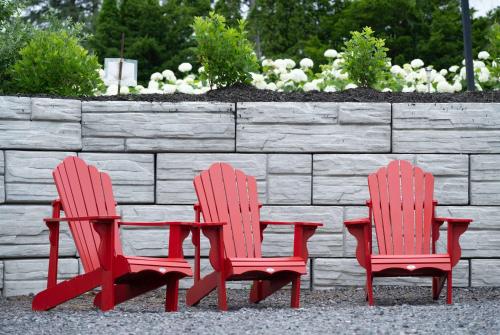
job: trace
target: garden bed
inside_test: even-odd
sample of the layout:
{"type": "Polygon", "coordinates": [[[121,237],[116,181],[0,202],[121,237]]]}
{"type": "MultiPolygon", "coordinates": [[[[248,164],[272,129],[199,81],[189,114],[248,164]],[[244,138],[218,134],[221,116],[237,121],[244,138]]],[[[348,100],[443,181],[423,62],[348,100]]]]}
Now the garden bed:
{"type": "MultiPolygon", "coordinates": [[[[422,93],[382,92],[371,89],[356,88],[334,93],[324,92],[294,92],[286,93],[268,90],[261,90],[252,86],[242,85],[237,85],[231,87],[213,90],[205,94],[198,95],[177,93],[173,94],[136,94],[132,95],[87,97],[81,99],[89,101],[145,101],[168,102],[201,101],[240,102],[377,102],[400,103],[436,103],[459,102],[500,102],[500,91],[465,92],[459,93],[422,93]]],[[[65,97],[47,95],[30,95],[34,97],[67,98],[65,97]]]]}

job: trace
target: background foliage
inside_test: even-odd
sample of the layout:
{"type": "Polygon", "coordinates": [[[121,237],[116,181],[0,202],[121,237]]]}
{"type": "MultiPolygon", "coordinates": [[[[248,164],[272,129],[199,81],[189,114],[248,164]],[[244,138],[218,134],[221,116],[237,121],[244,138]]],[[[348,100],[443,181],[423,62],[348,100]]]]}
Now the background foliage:
{"type": "MultiPolygon", "coordinates": [[[[0,51],[0,76],[4,67],[12,63],[13,56],[3,57],[25,43],[29,29],[27,22],[38,28],[47,28],[51,24],[48,17],[55,17],[61,20],[71,19],[84,24],[84,31],[95,34],[91,40],[82,42],[92,53],[96,53],[101,63],[105,57],[118,57],[121,31],[126,34],[125,57],[139,60],[139,81],[146,83],[151,73],[169,68],[175,70],[178,64],[188,61],[197,67],[191,24],[195,16],[206,16],[211,9],[226,17],[229,25],[235,25],[238,19],[246,16],[248,29],[258,57],[277,58],[293,58],[296,62],[305,57],[313,59],[317,71],[317,64],[324,62],[323,51],[330,48],[340,50],[352,31],[359,31],[366,26],[372,27],[376,36],[384,39],[394,64],[402,64],[418,57],[428,64],[432,64],[439,69],[460,63],[463,57],[460,0],[230,0],[0,0],[0,20],[9,21],[0,32],[0,45],[8,45],[9,52],[0,51]],[[11,18],[12,3],[18,5],[26,2],[28,8],[20,17],[11,18]]],[[[493,37],[495,24],[500,22],[500,6],[485,17],[473,17],[473,46],[475,56],[481,50],[488,50],[494,57],[498,57],[498,44],[493,37]]]]}

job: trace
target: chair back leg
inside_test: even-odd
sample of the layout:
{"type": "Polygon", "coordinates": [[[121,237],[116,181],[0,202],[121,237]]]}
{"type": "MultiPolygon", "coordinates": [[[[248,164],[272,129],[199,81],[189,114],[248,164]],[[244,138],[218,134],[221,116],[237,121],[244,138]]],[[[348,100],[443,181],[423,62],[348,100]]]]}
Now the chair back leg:
{"type": "Polygon", "coordinates": [[[292,280],[291,302],[291,308],[299,308],[300,306],[300,275],[296,275],[292,280]]]}

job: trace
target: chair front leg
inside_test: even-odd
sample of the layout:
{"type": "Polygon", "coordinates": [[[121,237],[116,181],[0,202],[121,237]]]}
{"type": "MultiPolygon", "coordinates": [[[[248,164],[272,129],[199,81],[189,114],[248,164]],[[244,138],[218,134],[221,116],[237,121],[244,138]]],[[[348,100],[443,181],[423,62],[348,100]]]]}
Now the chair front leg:
{"type": "Polygon", "coordinates": [[[94,227],[101,239],[98,252],[100,264],[102,269],[102,298],[100,307],[102,311],[107,311],[113,309],[115,305],[114,273],[113,275],[115,255],[115,243],[116,225],[114,220],[105,220],[101,221],[92,222],[94,227]]]}
{"type": "MultiPolygon", "coordinates": [[[[60,222],[46,222],[46,224],[49,229],[49,238],[50,246],[49,263],[47,283],[47,288],[55,287],[57,284],[58,260],[59,235],[60,231],[60,222]]],[[[60,218],[60,213],[62,208],[60,200],[57,200],[52,203],[52,218],[56,219],[60,218]]]]}

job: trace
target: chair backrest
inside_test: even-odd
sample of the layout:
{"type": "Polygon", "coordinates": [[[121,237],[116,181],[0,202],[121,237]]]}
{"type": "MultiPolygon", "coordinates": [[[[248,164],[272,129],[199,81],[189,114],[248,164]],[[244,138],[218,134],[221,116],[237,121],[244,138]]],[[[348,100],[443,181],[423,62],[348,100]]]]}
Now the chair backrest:
{"type": "Polygon", "coordinates": [[[434,189],[434,177],[429,173],[425,173],[422,169],[402,160],[394,160],[387,167],[383,167],[368,177],[373,221],[375,225],[377,239],[380,255],[431,254],[431,227],[434,211],[433,193],[434,189]]]}
{"type": "MultiPolygon", "coordinates": [[[[89,166],[80,158],[73,156],[65,158],[57,167],[53,172],[53,176],[64,212],[67,217],[106,216],[112,216],[116,215],[116,204],[113,195],[112,186],[110,177],[106,173],[100,172],[93,166],[89,166]]],[[[98,255],[98,251],[100,240],[99,236],[89,221],[77,221],[68,223],[85,271],[89,272],[100,267],[98,255]]],[[[115,248],[117,255],[122,253],[118,230],[119,229],[115,229],[116,234],[115,241],[115,248]]]]}
{"type": "Polygon", "coordinates": [[[194,180],[194,185],[203,216],[204,222],[224,222],[228,223],[223,227],[223,233],[226,257],[248,258],[261,257],[260,212],[257,191],[256,178],[248,176],[240,170],[236,170],[230,165],[226,163],[214,163],[206,170],[197,175],[194,180]]]}

